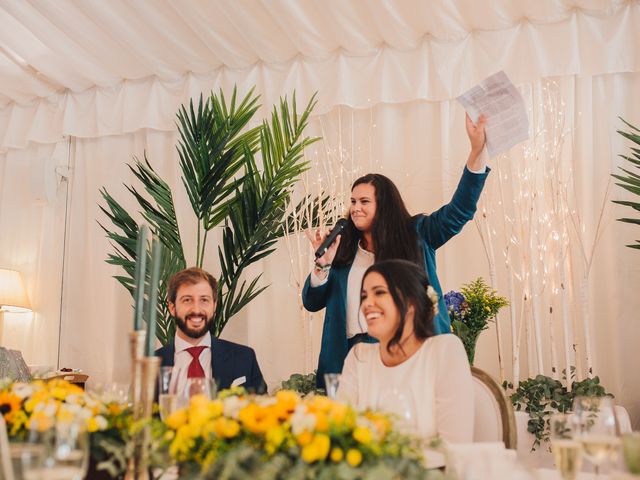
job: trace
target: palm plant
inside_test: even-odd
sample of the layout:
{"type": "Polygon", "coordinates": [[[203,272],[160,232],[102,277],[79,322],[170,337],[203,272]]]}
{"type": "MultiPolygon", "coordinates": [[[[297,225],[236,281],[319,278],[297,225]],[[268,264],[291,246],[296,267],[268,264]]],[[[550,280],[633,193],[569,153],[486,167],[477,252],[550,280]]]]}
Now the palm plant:
{"type": "MultiPolygon", "coordinates": [[[[260,274],[249,280],[243,279],[244,269],[274,252],[277,239],[289,230],[292,220],[287,213],[294,185],[308,166],[303,157],[303,148],[319,139],[302,136],[315,102],[314,95],[301,115],[297,114],[294,94],[291,107],[286,98],[281,100],[278,108],[274,106],[270,119],[253,128],[246,128],[260,106],[252,90],[238,103],[235,89],[228,105],[222,92],[200,99],[196,109],[192,100],[188,107],[182,106],[178,114],[179,152],[182,182],[197,220],[196,266],[202,267],[204,261],[208,234],[216,227],[222,228],[222,245],[217,248],[221,269],[218,306],[212,328],[213,335],[219,335],[229,320],[267,287],[260,285],[260,274]]],[[[169,313],[166,295],[168,278],[187,266],[171,188],[155,171],[145,155],[143,162],[136,158],[130,168],[146,195],[134,186],[125,185],[138,204],[142,218],[164,246],[159,293],[157,336],[163,346],[173,338],[176,328],[169,313]]],[[[135,249],[138,223],[104,187],[100,192],[107,206],[99,206],[113,226],[109,228],[101,224],[114,249],[108,256],[107,263],[121,267],[124,273],[114,276],[132,295],[136,256],[135,249]]]]}
{"type": "MultiPolygon", "coordinates": [[[[615,183],[630,192],[640,196],[640,175],[634,173],[621,167],[620,168],[627,176],[613,174],[611,175],[622,183],[615,183]]],[[[640,147],[640,130],[624,120],[620,118],[632,131],[626,132],[619,130],[617,132],[640,147]]],[[[619,155],[619,156],[632,163],[636,168],[640,169],[640,148],[631,147],[632,152],[632,156],[619,155]]],[[[626,201],[613,201],[615,203],[631,207],[638,213],[640,210],[640,202],[626,201]]],[[[640,225],[640,218],[620,218],[618,221],[640,225]]],[[[640,240],[636,240],[635,244],[627,245],[629,248],[640,249],[640,240]]]]}

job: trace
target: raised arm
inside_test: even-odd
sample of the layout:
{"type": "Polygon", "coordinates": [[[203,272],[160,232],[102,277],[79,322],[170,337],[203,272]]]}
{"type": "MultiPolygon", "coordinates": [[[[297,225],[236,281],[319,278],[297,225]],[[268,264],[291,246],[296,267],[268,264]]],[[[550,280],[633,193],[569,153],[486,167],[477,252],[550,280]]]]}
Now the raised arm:
{"type": "Polygon", "coordinates": [[[466,128],[471,147],[467,163],[461,179],[451,201],[430,215],[419,217],[417,228],[420,234],[432,248],[437,249],[458,233],[467,222],[472,219],[489,170],[486,165],[487,157],[485,149],[485,118],[481,115],[476,126],[467,115],[466,120],[466,128]]]}
{"type": "Polygon", "coordinates": [[[471,150],[467,162],[467,168],[473,172],[483,172],[486,167],[487,159],[487,155],[482,153],[486,142],[485,128],[486,120],[483,114],[479,116],[477,124],[475,125],[467,113],[466,115],[466,129],[471,145],[471,150]]]}

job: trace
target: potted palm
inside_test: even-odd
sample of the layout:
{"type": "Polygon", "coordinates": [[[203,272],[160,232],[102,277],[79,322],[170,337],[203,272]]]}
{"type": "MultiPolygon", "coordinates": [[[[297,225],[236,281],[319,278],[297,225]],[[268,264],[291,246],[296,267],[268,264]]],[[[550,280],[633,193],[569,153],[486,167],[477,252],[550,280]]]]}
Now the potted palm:
{"type": "MultiPolygon", "coordinates": [[[[219,302],[212,328],[213,335],[219,335],[229,320],[267,287],[260,284],[260,275],[247,279],[242,275],[250,265],[264,258],[274,251],[277,239],[284,234],[291,222],[287,215],[294,185],[308,166],[303,157],[304,148],[319,138],[304,137],[303,133],[315,103],[314,95],[301,114],[297,114],[295,94],[290,105],[286,98],[273,108],[271,118],[252,128],[248,127],[259,108],[258,97],[251,91],[240,100],[235,90],[229,102],[221,92],[181,107],[177,115],[179,138],[178,150],[182,179],[197,225],[195,253],[196,265],[201,267],[206,259],[208,235],[215,229],[221,229],[222,243],[217,249],[221,272],[219,282],[219,302]]],[[[166,298],[167,281],[174,273],[186,267],[185,245],[182,240],[171,187],[156,171],[145,156],[143,160],[135,159],[129,166],[138,184],[126,186],[138,205],[141,218],[164,246],[159,287],[157,337],[163,345],[174,337],[175,326],[169,313],[166,298]]],[[[132,295],[136,257],[135,246],[139,223],[104,187],[101,192],[106,205],[100,207],[109,222],[99,222],[114,247],[106,262],[121,267],[121,272],[115,277],[132,295]]]]}

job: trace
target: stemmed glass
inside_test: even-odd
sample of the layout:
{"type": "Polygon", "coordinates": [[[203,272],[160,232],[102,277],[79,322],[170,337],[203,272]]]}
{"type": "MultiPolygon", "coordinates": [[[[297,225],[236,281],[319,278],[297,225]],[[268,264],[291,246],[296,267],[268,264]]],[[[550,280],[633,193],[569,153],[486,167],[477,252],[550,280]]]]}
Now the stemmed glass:
{"type": "Polygon", "coordinates": [[[213,379],[202,377],[194,377],[186,379],[186,383],[182,392],[181,404],[184,406],[188,405],[191,398],[198,395],[204,396],[208,399],[215,399],[217,392],[217,388],[213,379]]]}
{"type": "Polygon", "coordinates": [[[417,433],[416,413],[413,400],[409,391],[401,388],[393,387],[382,390],[379,394],[376,406],[378,410],[392,414],[395,418],[396,427],[401,431],[407,434],[413,434],[417,433]]]}
{"type": "Polygon", "coordinates": [[[22,453],[21,457],[22,469],[22,475],[25,480],[41,480],[49,479],[82,480],[87,473],[89,456],[89,438],[84,422],[78,419],[59,420],[52,426],[35,423],[30,430],[26,449],[22,453]]]}
{"type": "Polygon", "coordinates": [[[324,376],[326,389],[327,397],[333,400],[335,400],[337,396],[337,391],[338,391],[341,374],[339,373],[325,373],[324,376]]]}
{"type": "Polygon", "coordinates": [[[582,444],[575,438],[575,429],[576,425],[572,414],[556,414],[551,417],[550,422],[550,432],[551,446],[554,458],[556,468],[559,472],[563,480],[575,480],[582,465],[582,444]]]}
{"type": "Polygon", "coordinates": [[[176,376],[172,375],[174,371],[174,368],[170,366],[164,366],[160,368],[158,380],[158,400],[160,417],[164,422],[178,407],[177,382],[177,377],[178,369],[176,369],[176,376]]]}
{"type": "Polygon", "coordinates": [[[574,437],[582,444],[584,456],[594,465],[595,473],[598,478],[600,468],[609,460],[615,460],[620,442],[616,435],[616,421],[612,399],[604,396],[598,397],[579,397],[575,398],[573,406],[575,422],[575,432],[574,437]]]}

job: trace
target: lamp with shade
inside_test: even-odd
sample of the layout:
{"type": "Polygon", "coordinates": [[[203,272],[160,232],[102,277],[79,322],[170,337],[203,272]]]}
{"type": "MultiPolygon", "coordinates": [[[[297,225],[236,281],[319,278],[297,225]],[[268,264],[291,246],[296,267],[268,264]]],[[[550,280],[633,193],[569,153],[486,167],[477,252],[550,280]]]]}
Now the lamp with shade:
{"type": "Polygon", "coordinates": [[[25,313],[31,311],[31,305],[28,298],[20,272],[8,269],[0,269],[0,342],[2,339],[3,316],[5,312],[18,313],[25,313]]]}

